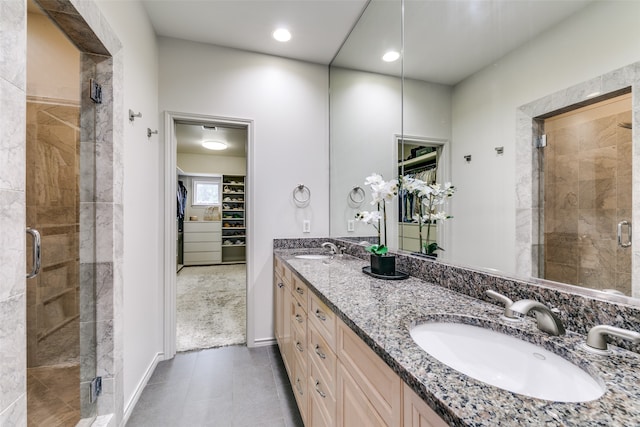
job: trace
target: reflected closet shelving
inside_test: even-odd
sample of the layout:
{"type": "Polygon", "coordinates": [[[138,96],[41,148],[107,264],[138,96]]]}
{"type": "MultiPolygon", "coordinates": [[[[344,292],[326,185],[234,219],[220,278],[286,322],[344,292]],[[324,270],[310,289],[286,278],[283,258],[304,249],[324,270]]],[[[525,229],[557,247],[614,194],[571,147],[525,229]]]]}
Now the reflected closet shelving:
{"type": "Polygon", "coordinates": [[[239,175],[223,175],[222,186],[222,263],[229,263],[246,262],[246,233],[245,210],[246,203],[245,198],[245,176],[239,175]]]}

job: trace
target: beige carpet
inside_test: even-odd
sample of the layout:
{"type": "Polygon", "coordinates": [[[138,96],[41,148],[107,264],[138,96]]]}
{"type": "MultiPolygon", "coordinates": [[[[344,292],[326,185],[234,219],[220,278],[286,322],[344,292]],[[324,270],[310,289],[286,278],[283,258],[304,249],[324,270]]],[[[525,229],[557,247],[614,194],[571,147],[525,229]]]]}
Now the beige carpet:
{"type": "Polygon", "coordinates": [[[206,266],[200,267],[184,267],[177,276],[177,352],[201,349],[246,343],[246,265],[242,264],[232,265],[206,266]]]}

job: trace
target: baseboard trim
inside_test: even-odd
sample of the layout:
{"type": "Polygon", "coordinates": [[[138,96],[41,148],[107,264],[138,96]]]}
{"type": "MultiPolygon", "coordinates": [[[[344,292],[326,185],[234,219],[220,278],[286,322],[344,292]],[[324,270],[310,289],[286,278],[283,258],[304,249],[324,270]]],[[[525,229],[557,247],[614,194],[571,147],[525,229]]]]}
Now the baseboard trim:
{"type": "Polygon", "coordinates": [[[275,345],[276,343],[276,339],[274,338],[264,338],[260,339],[255,339],[252,345],[247,344],[250,347],[259,347],[275,345]]]}
{"type": "Polygon", "coordinates": [[[127,422],[144,389],[151,377],[156,368],[158,363],[164,359],[164,352],[158,352],[156,354],[146,370],[144,375],[138,384],[131,398],[125,407],[122,424],[120,424],[124,426],[127,422]]]}

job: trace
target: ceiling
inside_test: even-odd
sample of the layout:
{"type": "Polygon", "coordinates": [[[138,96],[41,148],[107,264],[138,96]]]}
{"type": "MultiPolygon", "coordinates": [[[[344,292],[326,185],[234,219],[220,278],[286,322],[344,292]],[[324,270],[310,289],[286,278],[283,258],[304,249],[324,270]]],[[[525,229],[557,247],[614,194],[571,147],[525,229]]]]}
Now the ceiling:
{"type": "Polygon", "coordinates": [[[284,57],[321,64],[329,64],[360,15],[367,0],[187,0],[143,0],[143,4],[149,16],[157,35],[223,46],[284,57]],[[292,34],[292,40],[286,43],[277,42],[270,34],[278,27],[286,27],[292,34]]]}
{"type": "Polygon", "coordinates": [[[213,130],[209,124],[206,128],[201,125],[189,123],[176,123],[177,152],[181,153],[198,154],[221,156],[246,157],[247,132],[246,128],[236,128],[217,126],[213,130]],[[226,143],[229,147],[225,150],[215,151],[204,148],[201,144],[203,141],[218,141],[226,143]]]}

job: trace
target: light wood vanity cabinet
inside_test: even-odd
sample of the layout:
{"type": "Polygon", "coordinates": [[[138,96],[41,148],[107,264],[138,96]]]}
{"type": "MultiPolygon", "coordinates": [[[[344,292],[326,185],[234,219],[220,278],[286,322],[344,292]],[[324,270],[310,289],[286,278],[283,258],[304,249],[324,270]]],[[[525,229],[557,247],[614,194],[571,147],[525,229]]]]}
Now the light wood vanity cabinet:
{"type": "Polygon", "coordinates": [[[446,425],[431,408],[402,381],[399,376],[321,301],[314,293],[309,291],[305,283],[291,272],[276,256],[274,263],[275,309],[275,333],[301,415],[306,427],[357,427],[361,426],[412,427],[440,427],[446,425]]]}

